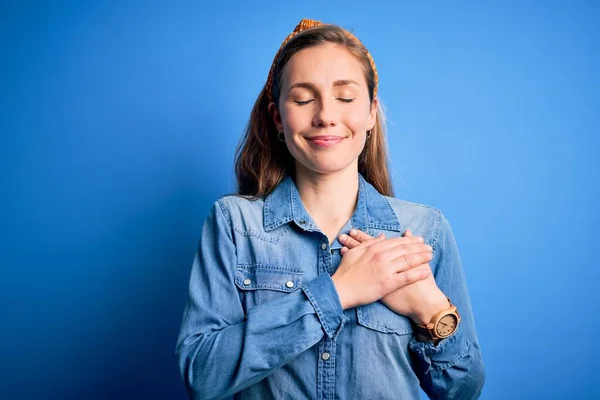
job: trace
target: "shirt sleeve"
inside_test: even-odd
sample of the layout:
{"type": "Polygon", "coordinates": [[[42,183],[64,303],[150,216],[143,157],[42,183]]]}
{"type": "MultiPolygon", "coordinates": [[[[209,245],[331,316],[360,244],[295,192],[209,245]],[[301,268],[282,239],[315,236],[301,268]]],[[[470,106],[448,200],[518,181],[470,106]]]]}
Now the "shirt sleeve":
{"type": "Polygon", "coordinates": [[[434,257],[431,264],[435,279],[438,286],[457,308],[461,321],[457,330],[451,337],[441,340],[437,345],[427,342],[420,342],[413,338],[408,347],[417,357],[416,371],[423,389],[430,399],[459,399],[463,400],[479,398],[485,379],[485,372],[479,345],[474,324],[474,320],[467,288],[465,276],[456,241],[449,223],[445,216],[438,210],[438,219],[436,224],[437,238],[432,245],[434,249],[434,257]]]}
{"type": "Polygon", "coordinates": [[[298,290],[275,300],[251,307],[246,316],[234,281],[236,266],[236,250],[227,216],[227,210],[221,201],[216,201],[203,225],[199,246],[195,255],[190,277],[188,297],[183,314],[182,323],[176,347],[180,371],[189,396],[194,399],[213,399],[227,397],[246,388],[259,381],[317,343],[324,335],[336,336],[346,320],[336,289],[328,274],[321,275],[298,290]]]}

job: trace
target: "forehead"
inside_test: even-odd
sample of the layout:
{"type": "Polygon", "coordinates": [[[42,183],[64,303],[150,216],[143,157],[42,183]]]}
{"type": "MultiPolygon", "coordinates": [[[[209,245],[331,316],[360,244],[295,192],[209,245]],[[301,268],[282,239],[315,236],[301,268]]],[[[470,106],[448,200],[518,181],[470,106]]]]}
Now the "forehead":
{"type": "Polygon", "coordinates": [[[348,50],[341,46],[333,44],[326,44],[303,49],[292,56],[286,65],[283,72],[282,86],[289,85],[296,82],[312,82],[330,85],[337,80],[344,79],[352,79],[357,81],[361,86],[366,84],[363,67],[354,55],[348,50]]]}

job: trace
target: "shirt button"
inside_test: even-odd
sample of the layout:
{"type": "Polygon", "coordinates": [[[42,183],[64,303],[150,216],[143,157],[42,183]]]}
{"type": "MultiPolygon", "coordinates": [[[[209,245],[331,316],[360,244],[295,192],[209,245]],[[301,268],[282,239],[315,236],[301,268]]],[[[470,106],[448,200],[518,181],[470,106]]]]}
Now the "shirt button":
{"type": "Polygon", "coordinates": [[[327,245],[326,243],[322,243],[321,248],[323,249],[321,250],[325,250],[327,249],[327,245]]]}
{"type": "Polygon", "coordinates": [[[294,282],[290,281],[288,281],[287,280],[286,285],[289,288],[293,288],[294,286],[294,282]]]}
{"type": "Polygon", "coordinates": [[[301,220],[300,219],[299,224],[303,225],[307,222],[305,220],[301,220]]]}
{"type": "Polygon", "coordinates": [[[326,361],[330,359],[330,353],[326,352],[324,352],[321,357],[324,361],[326,361]]]}
{"type": "Polygon", "coordinates": [[[247,286],[251,284],[251,280],[249,279],[245,279],[243,282],[243,284],[247,286]]]}

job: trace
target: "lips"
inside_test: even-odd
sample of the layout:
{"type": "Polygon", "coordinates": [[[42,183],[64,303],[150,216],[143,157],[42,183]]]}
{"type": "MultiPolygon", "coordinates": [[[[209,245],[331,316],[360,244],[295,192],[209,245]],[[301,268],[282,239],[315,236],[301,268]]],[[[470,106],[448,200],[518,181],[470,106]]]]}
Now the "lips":
{"type": "Polygon", "coordinates": [[[310,138],[307,138],[308,141],[320,147],[328,147],[333,146],[341,142],[344,138],[339,136],[329,135],[323,135],[319,136],[315,136],[310,138]]]}
{"type": "Polygon", "coordinates": [[[343,139],[343,137],[332,135],[318,135],[320,136],[315,136],[308,139],[310,140],[339,140],[343,139]]]}

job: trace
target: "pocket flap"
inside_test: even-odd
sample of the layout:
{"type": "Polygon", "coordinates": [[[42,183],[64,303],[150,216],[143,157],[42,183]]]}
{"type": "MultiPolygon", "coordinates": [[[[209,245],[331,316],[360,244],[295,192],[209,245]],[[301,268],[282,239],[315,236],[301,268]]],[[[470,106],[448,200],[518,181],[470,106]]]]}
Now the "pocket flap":
{"type": "Polygon", "coordinates": [[[367,305],[357,307],[357,319],[359,324],[368,328],[381,332],[388,333],[405,334],[412,333],[414,330],[412,320],[409,318],[398,314],[389,309],[382,303],[378,301],[367,305]]]}
{"type": "Polygon", "coordinates": [[[243,265],[237,267],[235,281],[236,285],[242,290],[255,290],[266,289],[287,292],[292,292],[301,287],[304,273],[300,270],[295,270],[288,267],[282,267],[271,265],[259,264],[261,265],[243,265]]]}

